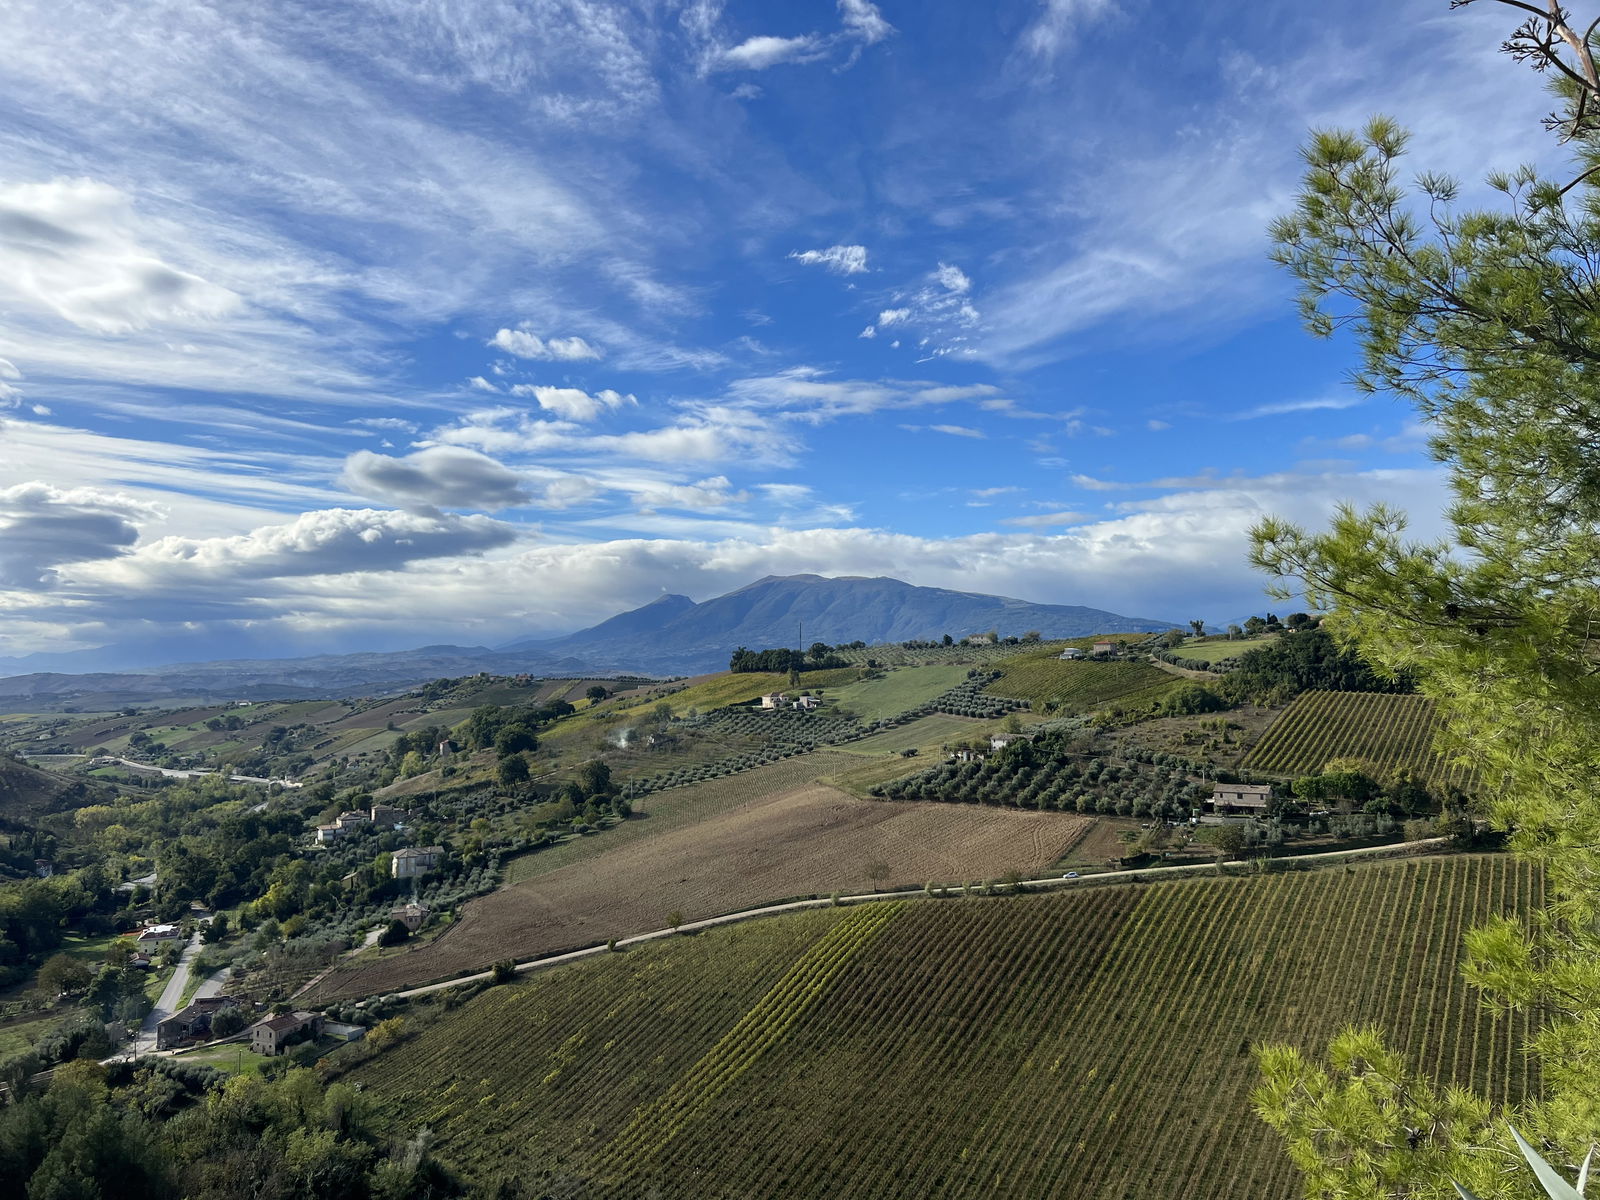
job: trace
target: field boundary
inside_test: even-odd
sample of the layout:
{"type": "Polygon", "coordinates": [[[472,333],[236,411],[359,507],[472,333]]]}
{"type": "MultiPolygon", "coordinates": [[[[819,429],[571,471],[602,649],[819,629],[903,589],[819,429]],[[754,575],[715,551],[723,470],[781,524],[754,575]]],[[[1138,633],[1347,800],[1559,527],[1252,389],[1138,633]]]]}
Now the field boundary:
{"type": "MultiPolygon", "coordinates": [[[[938,898],[921,888],[896,891],[863,893],[784,902],[722,914],[668,928],[615,939],[617,949],[757,919],[820,908],[938,898]]],[[[1068,878],[1060,876],[1020,881],[1013,888],[1031,891],[1078,889],[1201,877],[1244,878],[1255,870],[1250,861],[1122,870],[1068,878]]],[[[1443,853],[1452,839],[1442,837],[1370,847],[1330,851],[1264,861],[1285,864],[1276,870],[1304,870],[1358,860],[1426,856],[1443,853]]],[[[519,976],[614,952],[605,943],[515,963],[513,972],[519,976]]],[[[421,984],[410,988],[374,994],[410,998],[489,981],[495,975],[492,969],[421,984]]],[[[341,997],[341,1003],[349,1003],[361,997],[341,997]]]]}

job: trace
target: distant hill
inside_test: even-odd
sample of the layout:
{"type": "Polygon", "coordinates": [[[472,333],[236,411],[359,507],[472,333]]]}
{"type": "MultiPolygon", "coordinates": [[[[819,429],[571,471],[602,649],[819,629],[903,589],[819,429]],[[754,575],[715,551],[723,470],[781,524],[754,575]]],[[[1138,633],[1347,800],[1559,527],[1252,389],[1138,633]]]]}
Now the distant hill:
{"type": "Polygon", "coordinates": [[[1174,622],[1124,616],[1081,606],[1036,604],[1011,598],[915,586],[891,578],[795,576],[766,578],[701,604],[681,595],[666,595],[579,632],[553,639],[521,639],[496,648],[434,645],[411,650],[292,658],[240,658],[91,673],[40,671],[0,678],[0,711],[108,710],[128,704],[301,699],[391,694],[437,679],[481,673],[579,677],[597,674],[693,674],[725,668],[732,650],[741,645],[756,649],[816,642],[903,642],[998,630],[1003,637],[1036,630],[1050,639],[1116,632],[1152,632],[1174,627],[1174,622]]]}
{"type": "Polygon", "coordinates": [[[1036,630],[1048,638],[1079,637],[1108,632],[1154,632],[1172,628],[1176,622],[1126,616],[1081,606],[1038,604],[1012,598],[911,585],[892,578],[800,576],[770,576],[699,605],[682,596],[666,596],[586,630],[556,639],[523,639],[500,648],[575,658],[600,668],[692,673],[725,667],[731,651],[741,645],[756,649],[822,641],[834,644],[855,641],[871,643],[936,639],[947,633],[957,638],[994,629],[1004,636],[1036,630]]]}

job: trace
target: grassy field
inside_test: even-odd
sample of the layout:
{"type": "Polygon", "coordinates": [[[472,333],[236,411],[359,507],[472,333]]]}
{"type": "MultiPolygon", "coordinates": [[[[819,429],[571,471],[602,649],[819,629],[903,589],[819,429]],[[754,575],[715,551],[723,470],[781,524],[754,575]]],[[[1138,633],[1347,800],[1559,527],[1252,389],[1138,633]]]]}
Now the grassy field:
{"type": "Polygon", "coordinates": [[[353,1073],[382,1115],[407,1128],[428,1125],[443,1156],[476,1177],[514,1176],[554,1193],[604,1197],[960,1198],[1289,1197],[1298,1183],[1279,1142],[1248,1110],[1257,1077],[1250,1045],[1280,1039],[1314,1050],[1347,1021],[1376,1020],[1422,1070],[1515,1099],[1535,1089],[1517,1049],[1531,1033],[1526,1019],[1493,1020],[1459,977],[1461,931],[1494,912],[1527,911],[1541,892],[1536,870],[1502,857],[1459,857],[1311,873],[1101,888],[1073,894],[916,902],[812,912],[645,946],[488,991],[353,1073]]]}
{"type": "Polygon", "coordinates": [[[1180,657],[1212,663],[1237,657],[1252,650],[1259,649],[1272,644],[1276,639],[1277,635],[1255,638],[1242,638],[1230,641],[1225,638],[1208,639],[1203,641],[1186,641],[1173,651],[1180,657]]]}
{"type": "Polygon", "coordinates": [[[1046,649],[1013,656],[995,665],[1002,675],[986,689],[993,694],[1030,701],[1035,712],[1043,712],[1053,705],[1053,712],[1083,712],[1115,702],[1140,703],[1155,699],[1182,682],[1146,662],[1118,660],[1102,662],[1085,660],[1061,661],[1058,650],[1046,649]]]}
{"type": "Polygon", "coordinates": [[[828,690],[827,701],[853,713],[865,723],[896,716],[928,702],[961,683],[966,677],[968,667],[956,665],[918,667],[902,667],[889,670],[882,679],[868,680],[828,690]]]}
{"type": "Polygon", "coordinates": [[[844,753],[874,757],[915,747],[925,753],[953,740],[965,740],[1001,727],[1002,719],[984,720],[945,714],[933,714],[858,740],[842,744],[837,748],[844,753]]]}
{"type": "Polygon", "coordinates": [[[1431,700],[1419,695],[1311,691],[1300,694],[1269,727],[1241,764],[1248,769],[1284,775],[1302,775],[1320,770],[1330,760],[1353,757],[1369,763],[1381,773],[1409,771],[1419,779],[1435,785],[1453,785],[1470,791],[1476,786],[1476,773],[1471,767],[1452,763],[1433,749],[1440,722],[1431,700]]]}

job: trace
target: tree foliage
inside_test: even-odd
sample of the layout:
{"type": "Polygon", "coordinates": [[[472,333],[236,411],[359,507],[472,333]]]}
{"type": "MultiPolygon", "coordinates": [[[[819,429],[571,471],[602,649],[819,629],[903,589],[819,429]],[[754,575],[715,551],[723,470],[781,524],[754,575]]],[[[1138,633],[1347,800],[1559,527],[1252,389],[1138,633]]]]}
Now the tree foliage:
{"type": "MultiPolygon", "coordinates": [[[[1561,9],[1520,3],[1520,26],[1505,47],[1554,78],[1560,128],[1576,160],[1568,183],[1541,178],[1531,167],[1489,177],[1499,200],[1488,210],[1464,210],[1455,180],[1425,172],[1409,188],[1400,177],[1406,135],[1388,118],[1371,120],[1364,132],[1321,131],[1306,146],[1307,171],[1295,211],[1275,224],[1276,259],[1301,281],[1301,310],[1314,333],[1350,330],[1362,346],[1358,387],[1397,393],[1418,408],[1452,487],[1448,540],[1424,545],[1407,539],[1405,515],[1384,506],[1341,509],[1324,533],[1269,519],[1255,531],[1254,561],[1327,615],[1331,632],[1391,674],[1411,673],[1445,716],[1451,748],[1472,756],[1494,794],[1489,816],[1512,834],[1512,847],[1544,864],[1550,901],[1529,925],[1498,921],[1470,937],[1468,975],[1495,1008],[1530,1007],[1549,1015],[1532,1047],[1544,1076],[1544,1096],[1515,1115],[1566,1169],[1600,1134],[1600,805],[1593,789],[1600,753],[1600,306],[1594,302],[1600,258],[1600,85],[1588,35],[1575,32],[1561,9]]],[[[1536,1195],[1504,1123],[1465,1093],[1433,1088],[1413,1076],[1369,1034],[1336,1043],[1325,1066],[1266,1050],[1259,1110],[1285,1134],[1315,1196],[1455,1196],[1453,1177],[1482,1197],[1536,1195]]]]}

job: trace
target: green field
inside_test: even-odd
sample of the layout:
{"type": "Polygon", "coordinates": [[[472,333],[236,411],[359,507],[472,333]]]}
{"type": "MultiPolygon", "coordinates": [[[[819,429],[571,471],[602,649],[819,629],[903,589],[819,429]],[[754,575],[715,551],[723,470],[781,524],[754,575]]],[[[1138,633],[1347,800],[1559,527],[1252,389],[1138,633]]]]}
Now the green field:
{"type": "Polygon", "coordinates": [[[853,713],[864,723],[897,716],[927,703],[959,684],[966,678],[968,667],[947,664],[947,666],[903,667],[890,670],[880,679],[860,681],[846,686],[827,689],[826,700],[853,713]]]}
{"type": "Polygon", "coordinates": [[[1371,764],[1381,775],[1406,770],[1424,782],[1473,790],[1477,773],[1469,766],[1453,763],[1433,749],[1441,723],[1431,700],[1420,695],[1309,691],[1299,695],[1272,724],[1241,764],[1245,769],[1294,776],[1320,771],[1331,759],[1354,758],[1371,764]]]}
{"type": "Polygon", "coordinates": [[[943,714],[934,714],[859,740],[842,744],[837,749],[843,753],[874,757],[915,747],[925,752],[954,740],[967,740],[1000,728],[1001,721],[986,720],[943,714]]]}
{"type": "Polygon", "coordinates": [[[1062,661],[1058,649],[1051,648],[1017,655],[995,664],[1002,676],[986,689],[995,695],[1028,700],[1035,711],[1083,712],[1115,702],[1135,704],[1152,701],[1181,683],[1177,678],[1144,661],[1112,660],[1103,662],[1086,660],[1062,661]]]}
{"type": "Polygon", "coordinates": [[[1178,657],[1213,663],[1237,657],[1252,650],[1259,649],[1272,644],[1278,635],[1253,638],[1242,638],[1230,641],[1225,638],[1209,639],[1202,641],[1188,641],[1181,644],[1173,651],[1178,657]]]}
{"type": "Polygon", "coordinates": [[[395,1128],[430,1127],[443,1157],[477,1178],[514,1177],[547,1193],[608,1197],[974,1197],[1289,1197],[1298,1183],[1281,1145],[1248,1108],[1257,1076],[1250,1045],[1284,1039],[1314,1051],[1346,1022],[1375,1020],[1425,1073],[1486,1088],[1494,1099],[1519,1099],[1536,1088],[1518,1051],[1532,1030],[1528,1018],[1493,1020],[1459,976],[1462,931],[1495,912],[1525,912],[1541,898],[1537,870],[1504,857],[1475,856],[1368,865],[1348,870],[1109,887],[1032,897],[962,898],[814,911],[650,944],[487,991],[350,1074],[395,1128]]]}

